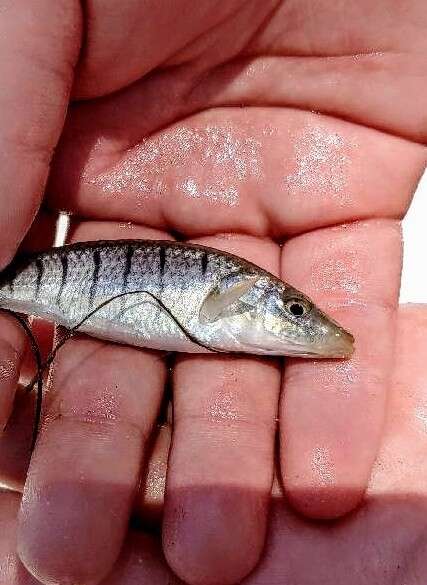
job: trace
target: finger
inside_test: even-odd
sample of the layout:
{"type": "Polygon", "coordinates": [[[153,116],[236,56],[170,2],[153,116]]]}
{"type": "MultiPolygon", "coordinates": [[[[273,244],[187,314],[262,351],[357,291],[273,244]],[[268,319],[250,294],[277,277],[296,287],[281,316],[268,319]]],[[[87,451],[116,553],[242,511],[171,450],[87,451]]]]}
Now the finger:
{"type": "MultiPolygon", "coordinates": [[[[382,526],[384,531],[390,533],[394,530],[400,534],[399,540],[410,544],[402,558],[400,573],[408,585],[416,585],[427,573],[427,557],[426,534],[424,518],[427,512],[427,470],[425,464],[427,453],[427,389],[425,384],[426,374],[427,342],[427,305],[407,305],[400,307],[397,332],[396,358],[393,379],[393,390],[389,398],[387,423],[381,450],[372,474],[368,497],[375,507],[375,519],[377,526],[382,526]]],[[[387,552],[393,567],[396,552],[392,549],[387,552]]]]}
{"type": "Polygon", "coordinates": [[[12,411],[14,397],[18,382],[20,366],[26,349],[25,342],[25,337],[21,328],[17,321],[12,317],[0,311],[0,432],[3,431],[12,411]]]}
{"type": "Polygon", "coordinates": [[[338,523],[312,524],[292,514],[286,507],[285,501],[280,497],[273,506],[270,536],[262,562],[248,581],[248,585],[269,585],[281,583],[345,583],[349,585],[405,583],[416,585],[423,582],[427,568],[425,516],[427,511],[426,478],[427,437],[424,413],[427,397],[425,379],[427,348],[427,306],[404,306],[399,312],[393,379],[387,407],[387,420],[381,448],[373,472],[364,507],[338,523]]]}
{"type": "MultiPolygon", "coordinates": [[[[8,488],[22,492],[30,459],[31,439],[33,430],[35,406],[34,393],[29,394],[25,392],[23,387],[32,380],[36,373],[35,356],[23,330],[13,317],[7,317],[7,327],[2,325],[1,332],[4,345],[0,353],[3,357],[3,363],[0,367],[2,374],[0,393],[0,415],[3,421],[7,423],[3,432],[0,436],[0,482],[8,488]],[[8,357],[4,346],[8,348],[12,355],[8,357]],[[22,387],[18,389],[18,378],[22,387]]],[[[22,245],[22,249],[36,251],[52,243],[51,237],[54,225],[53,217],[39,214],[30,231],[27,235],[22,245]]],[[[47,357],[52,344],[53,324],[34,318],[28,321],[43,358],[47,357]]],[[[6,319],[4,315],[0,313],[0,320],[6,319]]]]}
{"type": "MultiPolygon", "coordinates": [[[[67,105],[72,79],[73,65],[77,58],[80,40],[80,14],[76,4],[62,0],[53,7],[48,0],[38,0],[30,3],[20,0],[3,7],[0,23],[0,74],[2,81],[2,90],[0,98],[0,270],[8,264],[29,227],[39,206],[47,176],[52,154],[60,135],[67,105]]],[[[5,387],[0,394],[0,426],[4,425],[10,412],[15,386],[8,380],[1,382],[5,387]]],[[[16,356],[11,357],[11,344],[1,316],[0,362],[9,364],[13,371],[16,366],[16,356]]]]}
{"type": "Polygon", "coordinates": [[[19,508],[20,500],[20,496],[15,493],[7,491],[0,491],[0,522],[2,527],[2,531],[0,539],[0,582],[4,585],[39,585],[39,582],[25,570],[16,552],[16,519],[19,508]]]}
{"type": "Polygon", "coordinates": [[[385,493],[397,495],[416,494],[421,498],[427,498],[427,469],[424,463],[427,453],[427,388],[425,384],[426,374],[427,342],[427,305],[401,305],[399,311],[392,391],[388,399],[386,424],[381,449],[372,474],[368,493],[368,497],[374,499],[385,493]]]}
{"type": "Polygon", "coordinates": [[[2,90],[0,98],[0,210],[0,270],[9,262],[33,219],[40,202],[48,172],[50,160],[60,134],[66,110],[73,72],[73,66],[77,58],[80,40],[80,15],[77,3],[61,0],[53,4],[48,0],[37,0],[30,2],[20,0],[8,4],[3,8],[0,23],[0,76],[2,80],[2,90]]]}
{"type": "Polygon", "coordinates": [[[93,583],[106,576],[119,553],[126,531],[146,444],[157,414],[164,382],[164,374],[155,357],[132,348],[115,347],[92,340],[72,340],[61,354],[56,364],[52,384],[56,394],[50,407],[30,465],[20,514],[19,539],[20,556],[29,571],[43,582],[62,581],[93,583]]]}
{"type": "MultiPolygon", "coordinates": [[[[53,393],[45,420],[31,463],[25,488],[20,516],[19,547],[20,556],[29,571],[43,582],[57,581],[92,583],[97,582],[107,575],[120,551],[137,488],[141,466],[144,461],[147,442],[158,411],[165,378],[165,367],[154,353],[88,339],[70,341],[61,351],[54,370],[52,382],[53,393]]],[[[81,224],[73,227],[73,237],[81,239],[115,237],[115,227],[103,223],[92,225],[81,224]]]]}
{"type": "MultiPolygon", "coordinates": [[[[265,536],[269,496],[272,482],[277,403],[280,383],[280,370],[277,360],[243,357],[191,356],[178,358],[174,374],[174,420],[172,449],[169,461],[163,528],[163,545],[166,558],[175,573],[187,583],[225,585],[238,582],[253,569],[261,553],[265,536]],[[236,525],[239,535],[236,539],[236,525]]],[[[203,243],[238,253],[276,273],[278,269],[279,247],[270,241],[236,236],[225,239],[216,238],[204,239],[203,243]]]]}
{"type": "MultiPolygon", "coordinates": [[[[22,492],[23,490],[31,455],[30,451],[34,421],[34,394],[27,394],[22,386],[16,394],[13,412],[6,429],[0,437],[0,483],[11,490],[22,492]]],[[[156,529],[160,526],[163,514],[164,496],[167,466],[172,430],[170,423],[164,423],[157,429],[153,439],[153,446],[147,454],[148,462],[142,478],[137,497],[134,503],[133,511],[137,517],[146,527],[156,529]]]]}
{"type": "Polygon", "coordinates": [[[28,394],[21,386],[16,393],[12,415],[9,419],[6,428],[0,437],[0,483],[9,489],[22,492],[23,490],[31,455],[31,445],[34,420],[35,405],[34,394],[28,394]]]}
{"type": "MultiPolygon", "coordinates": [[[[34,423],[34,394],[29,395],[20,390],[15,398],[12,414],[4,431],[0,438],[0,481],[11,489],[22,491],[23,489],[30,458],[31,439],[34,423]]],[[[95,240],[106,236],[117,239],[145,237],[155,239],[164,239],[170,237],[163,233],[145,228],[126,222],[121,223],[89,222],[80,223],[74,222],[71,227],[70,234],[76,241],[95,240]]],[[[52,346],[53,329],[51,323],[33,318],[31,322],[32,331],[36,338],[42,355],[46,358],[52,346]]],[[[36,372],[34,358],[28,344],[19,369],[19,358],[16,370],[20,372],[20,383],[25,385],[31,381],[36,372]]],[[[157,500],[157,496],[151,491],[151,484],[141,505],[149,517],[149,507],[153,505],[153,512],[157,520],[163,509],[163,496],[157,495],[161,502],[157,500]]],[[[41,248],[40,235],[36,240],[26,238],[25,242],[33,251],[41,248]]],[[[49,228],[51,224],[50,218],[45,217],[43,223],[45,228],[49,228]]],[[[10,392],[15,392],[16,383],[9,382],[10,392]]],[[[163,457],[163,441],[161,441],[161,451],[158,456],[163,457]]],[[[17,339],[21,342],[20,331],[16,331],[17,339]]],[[[2,396],[6,400],[7,393],[4,387],[2,396]]],[[[12,335],[7,334],[8,341],[13,339],[12,335]]],[[[12,327],[15,323],[13,319],[10,319],[12,327]]],[[[42,232],[46,235],[46,229],[42,232]]],[[[157,465],[153,464],[153,470],[157,465]]]]}
{"type": "Polygon", "coordinates": [[[300,512],[310,517],[331,518],[347,513],[360,501],[367,484],[373,462],[376,455],[383,426],[386,395],[390,382],[394,336],[394,325],[401,261],[401,236],[398,222],[379,220],[352,224],[309,233],[291,240],[284,246],[282,260],[282,276],[305,291],[356,336],[356,349],[354,357],[347,361],[302,361],[289,360],[285,373],[284,394],[281,406],[281,462],[284,487],[292,503],[300,512]]]}
{"type": "MultiPolygon", "coordinates": [[[[163,559],[160,543],[153,538],[133,531],[127,540],[123,551],[111,574],[106,579],[102,581],[102,585],[138,585],[145,583],[152,585],[179,585],[180,581],[172,574],[163,559]]],[[[27,572],[21,562],[16,552],[16,537],[17,523],[16,519],[20,503],[20,496],[11,492],[0,492],[0,519],[2,530],[0,541],[0,581],[2,585],[40,585],[40,582],[27,572]]]]}

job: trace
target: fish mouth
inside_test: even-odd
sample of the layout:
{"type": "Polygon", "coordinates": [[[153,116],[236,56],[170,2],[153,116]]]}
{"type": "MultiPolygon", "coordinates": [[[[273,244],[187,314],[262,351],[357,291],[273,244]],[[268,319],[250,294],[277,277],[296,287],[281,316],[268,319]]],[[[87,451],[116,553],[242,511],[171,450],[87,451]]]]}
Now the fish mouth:
{"type": "Polygon", "coordinates": [[[283,354],[290,357],[296,357],[316,359],[348,359],[353,355],[354,349],[354,336],[339,326],[327,337],[313,342],[309,345],[303,343],[299,345],[288,346],[283,354]]]}
{"type": "Polygon", "coordinates": [[[329,322],[327,332],[323,332],[318,337],[314,336],[309,340],[298,340],[281,337],[277,335],[270,335],[268,339],[264,338],[260,339],[252,339],[246,342],[242,348],[243,353],[248,353],[261,355],[280,356],[314,359],[347,359],[351,357],[354,351],[354,336],[337,324],[329,322]]]}
{"type": "Polygon", "coordinates": [[[355,340],[353,335],[344,329],[340,327],[326,340],[313,350],[317,358],[328,358],[330,359],[335,358],[348,359],[354,354],[354,344],[355,340]]]}
{"type": "Polygon", "coordinates": [[[279,346],[266,348],[264,345],[251,344],[249,352],[264,355],[274,355],[301,358],[314,359],[347,359],[351,357],[354,351],[354,338],[352,334],[341,328],[326,339],[321,340],[316,343],[314,342],[309,345],[305,343],[297,343],[293,342],[288,344],[281,339],[279,346]]]}

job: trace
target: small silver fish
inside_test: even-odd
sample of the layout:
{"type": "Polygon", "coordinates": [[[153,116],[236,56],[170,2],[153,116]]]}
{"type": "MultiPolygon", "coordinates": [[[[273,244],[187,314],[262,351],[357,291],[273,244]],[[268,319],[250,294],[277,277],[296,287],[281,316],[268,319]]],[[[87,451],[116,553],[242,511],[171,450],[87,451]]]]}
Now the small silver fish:
{"type": "Polygon", "coordinates": [[[354,337],[322,312],[305,295],[268,272],[237,256],[204,246],[167,241],[126,240],[79,243],[53,249],[12,263],[0,276],[0,307],[50,320],[71,329],[87,317],[79,330],[95,337],[115,342],[161,350],[196,353],[208,350],[266,355],[283,355],[324,358],[349,357],[353,351],[354,337]]]}

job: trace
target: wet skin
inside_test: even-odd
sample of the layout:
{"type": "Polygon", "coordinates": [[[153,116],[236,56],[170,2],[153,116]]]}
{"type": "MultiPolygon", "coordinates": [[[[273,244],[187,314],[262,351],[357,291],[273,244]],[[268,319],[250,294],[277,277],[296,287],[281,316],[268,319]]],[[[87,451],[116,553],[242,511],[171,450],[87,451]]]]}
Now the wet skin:
{"type": "MultiPolygon", "coordinates": [[[[212,3],[205,0],[189,13],[188,2],[178,2],[165,14],[158,3],[88,2],[83,18],[76,1],[11,2],[1,14],[0,69],[3,84],[0,113],[0,266],[9,263],[43,199],[43,208],[27,244],[42,245],[52,214],[64,208],[78,215],[70,235],[73,240],[137,237],[190,239],[239,254],[290,281],[356,335],[357,350],[349,362],[288,361],[282,378],[282,362],[271,359],[179,356],[175,362],[173,440],[168,467],[162,546],[169,566],[189,584],[235,583],[253,569],[263,550],[273,469],[276,421],[279,417],[281,477],[288,502],[306,518],[339,518],[356,507],[364,495],[381,439],[393,360],[395,319],[401,261],[400,222],[426,161],[425,4],[419,1],[391,7],[389,2],[343,4],[299,2],[212,3]],[[87,41],[77,66],[83,29],[87,41]],[[239,545],[236,550],[235,525],[239,525],[239,545]],[[69,99],[73,102],[63,124],[69,99]]],[[[45,584],[53,581],[95,583],[106,577],[121,549],[140,472],[146,460],[166,378],[166,366],[155,354],[79,339],[62,351],[53,374],[45,426],[31,462],[18,517],[18,549],[25,566],[45,584]]],[[[2,315],[0,329],[1,393],[0,416],[5,424],[12,407],[25,342],[15,323],[2,315]]],[[[305,528],[284,514],[280,528],[298,540],[305,528]]],[[[145,539],[136,538],[134,554],[149,555],[145,539]]],[[[4,480],[17,487],[25,480],[4,470],[4,480]]],[[[339,560],[325,547],[325,562],[339,570],[339,560]]],[[[308,544],[302,556],[313,557],[308,544]]]]}

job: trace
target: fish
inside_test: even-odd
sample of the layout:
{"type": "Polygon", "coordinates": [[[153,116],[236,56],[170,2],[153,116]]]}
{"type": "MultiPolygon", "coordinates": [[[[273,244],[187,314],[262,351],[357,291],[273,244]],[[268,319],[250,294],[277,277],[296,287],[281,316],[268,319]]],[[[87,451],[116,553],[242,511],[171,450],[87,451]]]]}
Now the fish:
{"type": "Polygon", "coordinates": [[[236,255],[205,246],[180,242],[155,240],[114,240],[73,243],[14,260],[0,275],[0,308],[52,321],[68,329],[77,328],[81,332],[103,340],[150,349],[192,353],[218,352],[315,358],[350,358],[354,348],[354,336],[318,308],[309,297],[262,268],[236,255]]]}

